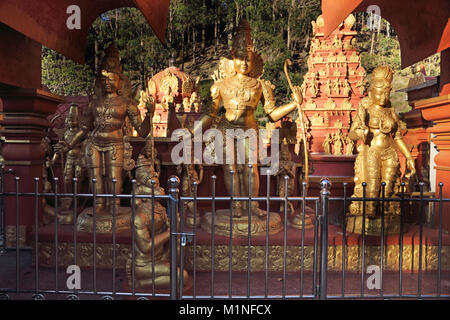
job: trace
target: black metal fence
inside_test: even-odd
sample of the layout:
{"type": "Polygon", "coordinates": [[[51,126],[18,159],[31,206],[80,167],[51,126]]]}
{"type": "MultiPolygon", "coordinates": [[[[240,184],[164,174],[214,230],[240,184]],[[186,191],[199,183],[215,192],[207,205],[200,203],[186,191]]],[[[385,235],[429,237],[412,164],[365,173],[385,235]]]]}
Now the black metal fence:
{"type": "MultiPolygon", "coordinates": [[[[425,198],[422,183],[416,196],[405,193],[405,185],[397,198],[385,198],[384,185],[381,198],[368,198],[364,196],[360,198],[349,198],[347,183],[343,185],[344,197],[332,197],[331,182],[324,178],[320,183],[320,196],[308,198],[305,183],[300,197],[283,197],[271,196],[270,175],[267,180],[267,195],[262,197],[216,197],[216,177],[212,177],[211,197],[199,197],[196,183],[192,186],[193,196],[179,196],[179,178],[171,177],[166,195],[155,195],[154,184],[151,195],[136,194],[136,180],[132,181],[132,194],[83,194],[58,192],[58,179],[54,179],[54,193],[39,193],[39,178],[34,179],[35,192],[20,192],[20,178],[14,176],[14,191],[6,192],[4,183],[7,172],[2,172],[1,209],[1,235],[0,298],[31,298],[39,300],[56,296],[68,299],[79,299],[85,297],[108,299],[130,298],[139,299],[165,298],[172,299],[256,299],[411,298],[449,298],[450,261],[446,255],[449,244],[444,245],[443,238],[449,236],[443,232],[444,207],[450,200],[442,198],[442,184],[440,184],[439,197],[425,198]],[[98,235],[94,227],[90,247],[87,253],[92,263],[82,270],[90,275],[84,289],[68,289],[61,287],[61,280],[68,276],[62,270],[62,253],[59,246],[62,227],[58,222],[58,202],[63,197],[73,197],[73,214],[72,239],[65,248],[73,251],[73,265],[78,267],[80,252],[80,235],[77,231],[78,199],[92,199],[94,204],[97,198],[122,199],[130,201],[131,227],[128,256],[131,266],[129,287],[126,283],[127,279],[117,261],[123,253],[118,246],[118,236],[115,231],[117,214],[116,209],[112,211],[113,230],[109,244],[112,251],[111,265],[99,267],[99,250],[98,235]],[[249,226],[252,220],[251,204],[253,200],[266,205],[267,217],[266,236],[258,238],[259,247],[255,248],[250,226],[247,238],[215,236],[215,218],[217,203],[229,203],[231,231],[233,223],[233,201],[247,202],[249,226]],[[136,241],[135,234],[136,202],[140,199],[150,199],[152,210],[151,238],[152,284],[143,291],[135,286],[136,241]],[[156,200],[166,208],[170,224],[170,238],[168,247],[170,270],[170,286],[165,290],[158,289],[155,283],[155,232],[154,225],[156,200]],[[40,221],[39,203],[42,198],[54,198],[54,223],[46,228],[53,228],[52,250],[53,268],[40,255],[40,231],[43,227],[40,221]],[[34,214],[34,229],[31,247],[21,248],[19,235],[21,199],[34,199],[34,207],[27,209],[34,214]],[[377,237],[365,235],[365,204],[368,200],[381,203],[381,235],[377,237]],[[363,232],[359,237],[348,233],[346,223],[346,209],[351,201],[361,201],[363,205],[363,232]],[[208,238],[202,240],[203,246],[198,245],[199,230],[195,222],[197,209],[200,202],[210,203],[212,213],[211,232],[208,238]],[[386,202],[399,202],[401,208],[400,231],[398,235],[388,237],[384,228],[386,202]],[[415,236],[408,248],[413,267],[405,266],[405,216],[413,209],[419,213],[415,236]],[[270,204],[284,202],[284,212],[280,213],[283,226],[275,246],[269,231],[270,204]],[[302,228],[289,232],[288,202],[297,202],[302,213],[302,228]],[[380,271],[377,289],[367,288],[367,265],[375,260],[380,271]],[[329,222],[331,203],[342,203],[344,209],[342,226],[332,226],[329,222]],[[6,247],[6,216],[15,215],[15,245],[6,247]],[[184,206],[187,201],[194,204],[194,228],[187,228],[184,223],[185,217],[184,206]],[[436,211],[438,223],[432,228],[424,226],[424,216],[429,207],[436,211]],[[313,211],[310,215],[312,230],[306,230],[307,204],[312,205],[313,211]],[[437,243],[431,244],[424,240],[424,227],[433,234],[437,243]],[[186,291],[187,284],[180,270],[185,270],[189,261],[190,290],[186,291]],[[300,242],[290,244],[289,235],[295,233],[300,242]],[[5,206],[6,198],[15,199],[15,206],[5,206]],[[202,270],[198,270],[199,254],[203,264],[202,270]],[[238,259],[241,270],[234,270],[238,259]],[[397,239],[394,243],[387,243],[388,238],[397,239]],[[33,256],[30,260],[30,248],[33,256]],[[278,264],[274,267],[274,258],[278,264]]],[[[91,215],[95,227],[97,215],[94,208],[91,215]]],[[[76,191],[78,181],[74,179],[73,184],[76,191]]],[[[286,191],[289,180],[286,176],[286,191]]]]}

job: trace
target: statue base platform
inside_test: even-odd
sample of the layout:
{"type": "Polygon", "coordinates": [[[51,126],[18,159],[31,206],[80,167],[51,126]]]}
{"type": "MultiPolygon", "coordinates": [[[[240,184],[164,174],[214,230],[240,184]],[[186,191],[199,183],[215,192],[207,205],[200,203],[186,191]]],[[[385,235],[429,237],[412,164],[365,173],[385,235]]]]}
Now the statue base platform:
{"type": "MultiPolygon", "coordinates": [[[[97,234],[112,234],[113,230],[113,218],[112,213],[106,212],[96,213],[95,221],[96,227],[95,229],[97,234]]],[[[118,207],[116,211],[116,233],[131,229],[131,208],[125,207],[118,207]]],[[[93,233],[94,231],[93,224],[94,226],[94,218],[92,214],[93,208],[87,208],[78,216],[77,223],[77,231],[82,232],[86,232],[93,233]]]]}
{"type": "Polygon", "coordinates": [[[313,209],[307,206],[305,209],[305,216],[303,220],[303,210],[297,210],[288,222],[288,225],[293,228],[301,230],[303,229],[307,230],[308,229],[312,229],[314,226],[314,221],[312,217],[313,217],[315,213],[313,209]]]}
{"type": "MultiPolygon", "coordinates": [[[[231,227],[230,222],[230,209],[223,209],[221,210],[217,210],[214,217],[214,226],[213,223],[213,213],[209,212],[204,215],[201,220],[201,228],[212,235],[213,231],[215,235],[230,236],[230,231],[231,227]]],[[[269,213],[269,223],[267,226],[267,217],[263,217],[251,216],[251,225],[250,232],[251,236],[258,236],[267,235],[267,228],[270,235],[279,233],[283,228],[282,220],[279,214],[275,213],[269,213]]],[[[233,237],[248,237],[249,233],[249,218],[247,214],[241,217],[232,219],[232,233],[233,237]]]]}
{"type": "MultiPolygon", "coordinates": [[[[124,271],[132,249],[131,242],[131,230],[116,234],[116,247],[113,246],[112,234],[100,234],[96,236],[96,250],[94,250],[94,238],[92,233],[84,232],[77,232],[77,248],[75,252],[74,236],[74,227],[69,225],[58,226],[57,260],[58,266],[65,269],[76,262],[74,253],[77,253],[76,264],[82,268],[94,269],[93,256],[95,251],[97,256],[95,268],[99,270],[111,270],[113,263],[113,252],[115,247],[116,255],[115,260],[117,268],[124,271]]],[[[229,272],[229,251],[230,239],[226,236],[214,236],[214,253],[211,249],[212,235],[200,228],[192,230],[187,228],[183,231],[196,233],[196,262],[194,268],[194,243],[189,241],[184,249],[184,268],[192,276],[194,272],[211,271],[211,258],[214,254],[214,271],[229,272]]],[[[304,247],[303,258],[305,271],[312,271],[314,258],[314,229],[298,230],[288,226],[286,236],[287,263],[286,267],[289,272],[300,272],[302,257],[302,235],[304,235],[304,247]]],[[[37,253],[39,267],[54,269],[56,264],[55,224],[51,224],[38,229],[38,244],[31,243],[33,263],[37,253]]],[[[403,271],[417,271],[419,258],[419,225],[405,225],[403,239],[403,252],[402,267],[403,271]]],[[[438,229],[423,227],[423,271],[438,271],[438,229]]],[[[342,271],[343,235],[343,227],[329,224],[329,258],[328,265],[330,271],[342,271]]],[[[362,235],[346,232],[345,267],[347,271],[361,272],[362,235]]],[[[284,229],[280,232],[269,236],[269,271],[283,272],[284,229]]],[[[232,271],[247,272],[248,237],[232,237],[232,271]]],[[[266,252],[266,235],[250,238],[250,252],[252,257],[250,268],[252,272],[264,271],[266,252]]],[[[384,242],[385,270],[399,271],[399,235],[387,235],[384,242]]],[[[381,240],[380,236],[367,236],[365,239],[366,265],[380,265],[381,240]]],[[[450,235],[444,232],[442,240],[442,270],[450,270],[450,235]]],[[[29,238],[34,239],[35,234],[31,233],[29,238]]]]}
{"type": "MultiPolygon", "coordinates": [[[[401,216],[397,215],[387,215],[384,220],[384,231],[385,235],[391,235],[400,234],[401,216]]],[[[382,218],[365,218],[365,235],[374,236],[382,236],[382,218]]],[[[363,234],[363,216],[347,216],[347,226],[346,230],[351,233],[358,234],[363,234]]],[[[404,223],[403,232],[407,232],[407,225],[404,223]]]]}
{"type": "MultiPolygon", "coordinates": [[[[170,299],[170,288],[168,287],[161,288],[155,287],[155,291],[151,288],[135,288],[133,296],[127,296],[124,300],[135,300],[144,298],[150,300],[166,300],[170,299]]],[[[186,281],[183,282],[183,296],[193,296],[193,289],[194,285],[193,280],[191,276],[189,276],[186,281]]],[[[124,281],[123,288],[123,292],[129,293],[133,294],[132,286],[127,282],[129,281],[124,281]]]]}
{"type": "Polygon", "coordinates": [[[194,218],[195,217],[191,214],[187,216],[185,220],[185,224],[184,224],[186,227],[193,228],[195,224],[197,228],[198,227],[201,225],[201,218],[199,214],[194,218]]]}
{"type": "Polygon", "coordinates": [[[65,210],[61,210],[58,215],[58,220],[59,224],[64,225],[72,225],[74,221],[74,219],[73,210],[69,209],[65,210]]]}

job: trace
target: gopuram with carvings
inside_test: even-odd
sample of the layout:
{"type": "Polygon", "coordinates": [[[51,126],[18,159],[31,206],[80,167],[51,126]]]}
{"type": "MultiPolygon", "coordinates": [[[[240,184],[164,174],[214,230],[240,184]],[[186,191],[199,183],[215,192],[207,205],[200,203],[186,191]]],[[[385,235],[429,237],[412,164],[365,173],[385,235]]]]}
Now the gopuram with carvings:
{"type": "MultiPolygon", "coordinates": [[[[356,18],[351,14],[331,35],[325,38],[323,34],[324,22],[321,15],[317,20],[312,22],[314,35],[311,44],[308,62],[308,69],[302,87],[304,99],[303,107],[307,120],[310,152],[337,156],[354,155],[356,150],[355,145],[348,137],[348,132],[360,101],[366,94],[366,70],[362,67],[359,50],[353,46],[356,32],[352,30],[356,18]]],[[[298,138],[302,135],[299,131],[298,138]]]]}

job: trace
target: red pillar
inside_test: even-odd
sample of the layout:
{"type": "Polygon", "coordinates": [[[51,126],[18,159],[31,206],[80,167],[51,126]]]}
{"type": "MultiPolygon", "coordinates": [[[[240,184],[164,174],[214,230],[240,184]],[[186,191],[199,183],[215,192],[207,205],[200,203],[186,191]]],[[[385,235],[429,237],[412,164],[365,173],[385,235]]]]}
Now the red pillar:
{"type": "MultiPolygon", "coordinates": [[[[41,177],[44,155],[40,145],[42,139],[45,135],[50,124],[46,117],[56,111],[57,105],[63,101],[60,97],[41,90],[41,45],[0,23],[0,110],[2,114],[0,121],[0,128],[2,139],[1,153],[5,161],[6,169],[14,169],[20,180],[19,192],[34,192],[34,177],[41,177]]],[[[34,225],[34,199],[21,197],[19,203],[19,237],[21,246],[27,242],[26,236],[34,225]]],[[[15,246],[16,232],[16,201],[14,197],[7,197],[5,201],[7,246],[15,246]]],[[[12,176],[8,175],[5,180],[7,192],[15,192],[15,182],[12,176]]]]}
{"type": "MultiPolygon", "coordinates": [[[[444,185],[442,194],[443,198],[450,198],[450,48],[441,52],[441,65],[440,88],[440,94],[438,97],[417,101],[414,106],[422,112],[424,119],[434,122],[434,125],[426,130],[431,134],[431,141],[434,142],[439,153],[435,158],[436,168],[436,191],[439,192],[439,184],[441,181],[444,185]]],[[[446,203],[443,208],[443,215],[442,222],[443,228],[446,232],[450,232],[450,204],[446,203]]]]}

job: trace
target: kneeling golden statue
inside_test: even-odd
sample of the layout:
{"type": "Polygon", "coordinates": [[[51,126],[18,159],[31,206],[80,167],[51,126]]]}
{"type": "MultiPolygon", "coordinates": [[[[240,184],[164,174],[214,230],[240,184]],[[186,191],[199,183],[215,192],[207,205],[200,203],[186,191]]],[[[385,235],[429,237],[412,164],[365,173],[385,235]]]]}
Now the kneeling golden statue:
{"type": "MultiPolygon", "coordinates": [[[[366,183],[365,194],[366,198],[382,198],[384,189],[384,198],[392,198],[398,194],[400,186],[400,166],[397,149],[407,158],[407,167],[410,176],[415,174],[415,167],[414,160],[408,148],[401,135],[399,127],[399,119],[389,101],[393,72],[389,66],[380,66],[373,71],[371,84],[369,89],[368,96],[361,101],[357,115],[352,125],[349,135],[350,139],[364,142],[358,148],[358,154],[355,164],[355,188],[353,197],[362,198],[364,194],[363,183],[366,183]]],[[[365,234],[372,235],[381,235],[383,201],[365,201],[365,234]]],[[[400,229],[400,203],[396,201],[384,201],[385,227],[386,234],[398,233],[400,229]]],[[[353,201],[350,206],[350,212],[347,218],[347,230],[360,235],[363,231],[363,216],[364,212],[363,201],[353,201]]]]}
{"type": "MultiPolygon", "coordinates": [[[[169,288],[170,284],[170,223],[165,209],[159,202],[149,198],[144,198],[140,199],[136,199],[136,213],[134,223],[135,247],[134,276],[136,289],[151,289],[153,285],[157,288],[169,288]],[[154,214],[151,213],[154,207],[154,214]]],[[[155,171],[154,162],[154,150],[151,139],[147,139],[146,144],[136,163],[136,175],[137,181],[136,194],[145,195],[164,195],[164,189],[159,186],[159,173],[155,171]]],[[[133,279],[132,276],[132,260],[129,256],[126,267],[128,278],[128,283],[131,288],[133,279]]],[[[185,284],[188,282],[189,277],[186,271],[183,271],[183,280],[185,284]]]]}

